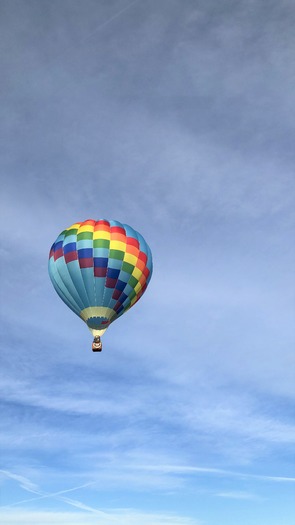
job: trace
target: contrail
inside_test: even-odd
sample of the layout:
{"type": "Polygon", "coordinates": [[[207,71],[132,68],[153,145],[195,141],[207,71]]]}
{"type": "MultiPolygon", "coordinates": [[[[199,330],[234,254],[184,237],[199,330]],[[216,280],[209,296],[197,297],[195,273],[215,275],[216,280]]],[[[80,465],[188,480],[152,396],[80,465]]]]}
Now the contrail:
{"type": "MultiPolygon", "coordinates": [[[[0,506],[1,509],[5,508],[9,508],[15,506],[25,503],[39,500],[53,497],[54,498],[56,497],[68,503],[73,505],[74,504],[69,502],[72,501],[66,498],[59,498],[60,495],[67,493],[75,491],[82,488],[87,487],[96,483],[98,483],[93,481],[94,482],[89,482],[82,485],[60,491],[53,493],[48,493],[41,491],[39,491],[35,490],[34,492],[40,496],[32,498],[31,498],[15,502],[8,505],[0,506]]],[[[29,489],[24,489],[27,490],[29,489]]]]}
{"type": "MultiPolygon", "coordinates": [[[[127,5],[112,16],[102,23],[91,32],[87,34],[84,38],[77,42],[77,45],[81,45],[86,42],[90,39],[97,33],[101,30],[103,29],[129,9],[134,5],[140,1],[141,0],[134,0],[134,1],[127,5]]],[[[67,54],[72,50],[73,46],[66,48],[61,54],[56,57],[55,56],[55,60],[60,58],[67,54]]]]}
{"type": "Polygon", "coordinates": [[[100,25],[93,31],[86,36],[80,43],[82,43],[93,36],[95,34],[108,25],[122,14],[129,9],[135,4],[139,2],[139,0],[135,0],[129,4],[119,11],[114,15],[100,25]]]}

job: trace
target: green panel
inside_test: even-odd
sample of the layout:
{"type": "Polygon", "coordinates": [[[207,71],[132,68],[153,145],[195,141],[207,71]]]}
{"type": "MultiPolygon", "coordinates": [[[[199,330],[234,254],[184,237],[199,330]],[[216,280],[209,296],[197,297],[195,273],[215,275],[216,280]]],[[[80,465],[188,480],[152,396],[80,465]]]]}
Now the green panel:
{"type": "Polygon", "coordinates": [[[93,247],[96,248],[109,248],[110,242],[109,240],[105,239],[94,239],[93,242],[93,247]]]}
{"type": "Polygon", "coordinates": [[[65,232],[65,236],[74,235],[76,234],[78,230],[77,228],[73,228],[73,229],[66,230],[65,232]]]}
{"type": "Polygon", "coordinates": [[[111,249],[109,253],[109,258],[117,259],[119,260],[123,260],[124,256],[124,252],[119,250],[111,249]]]}
{"type": "Polygon", "coordinates": [[[126,272],[130,274],[132,274],[134,267],[135,266],[131,264],[124,261],[122,267],[122,271],[126,272]]]}
{"type": "Polygon", "coordinates": [[[136,292],[133,290],[128,296],[128,297],[130,301],[136,296],[136,292]]]}
{"type": "Polygon", "coordinates": [[[133,288],[137,285],[138,281],[135,277],[131,275],[130,280],[129,278],[128,284],[133,288]]]}
{"type": "Polygon", "coordinates": [[[82,232],[77,235],[77,239],[78,241],[81,240],[85,240],[90,239],[90,241],[93,237],[93,232],[82,232]]]}

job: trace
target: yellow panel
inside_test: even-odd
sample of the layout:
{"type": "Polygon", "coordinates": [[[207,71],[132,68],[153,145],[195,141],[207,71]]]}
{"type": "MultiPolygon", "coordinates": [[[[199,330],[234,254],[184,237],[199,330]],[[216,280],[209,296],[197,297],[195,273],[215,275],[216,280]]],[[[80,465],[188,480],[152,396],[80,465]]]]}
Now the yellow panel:
{"type": "Polygon", "coordinates": [[[110,249],[123,251],[124,252],[126,248],[126,243],[119,241],[111,240],[110,245],[110,249]]]}
{"type": "Polygon", "coordinates": [[[138,282],[134,288],[134,290],[136,293],[137,294],[141,289],[141,284],[138,282]]]}
{"type": "Polygon", "coordinates": [[[137,261],[137,257],[135,257],[135,256],[131,254],[125,253],[124,256],[124,261],[131,264],[135,266],[135,265],[137,261]]]}
{"type": "Polygon", "coordinates": [[[68,228],[67,228],[68,230],[73,229],[77,229],[79,228],[81,223],[75,223],[72,225],[68,228]]]}
{"type": "Polygon", "coordinates": [[[131,306],[135,305],[134,304],[138,299],[138,297],[136,296],[132,299],[130,307],[131,306]]]}
{"type": "Polygon", "coordinates": [[[132,274],[135,278],[139,280],[142,275],[142,271],[135,267],[133,270],[132,274]]]}
{"type": "Polygon", "coordinates": [[[113,309],[106,307],[100,307],[94,306],[92,307],[88,307],[84,309],[80,312],[80,317],[85,321],[91,317],[105,317],[109,319],[111,318],[114,313],[115,313],[113,309]]]}
{"type": "Polygon", "coordinates": [[[89,224],[79,227],[79,232],[77,233],[88,232],[93,232],[94,228],[94,226],[89,224]]]}
{"type": "Polygon", "coordinates": [[[94,231],[93,234],[93,239],[103,239],[110,240],[110,232],[105,231],[101,230],[97,231],[94,231]]]}
{"type": "MultiPolygon", "coordinates": [[[[80,316],[86,323],[89,318],[94,317],[105,317],[111,321],[112,321],[115,316],[116,316],[116,312],[112,309],[107,307],[89,307],[84,309],[80,312],[80,316]]],[[[88,327],[93,336],[97,336],[97,335],[101,336],[106,331],[107,327],[100,330],[94,329],[88,327]]]]}

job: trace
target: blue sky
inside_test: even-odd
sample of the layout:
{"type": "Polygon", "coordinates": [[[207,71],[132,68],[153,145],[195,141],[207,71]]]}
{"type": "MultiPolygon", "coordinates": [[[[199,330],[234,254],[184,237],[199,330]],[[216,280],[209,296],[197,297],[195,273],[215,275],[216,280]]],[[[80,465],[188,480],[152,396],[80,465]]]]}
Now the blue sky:
{"type": "Polygon", "coordinates": [[[29,524],[48,525],[290,525],[294,523],[294,241],[294,5],[293,1],[167,0],[153,1],[1,0],[1,228],[3,241],[1,249],[2,298],[1,319],[1,420],[0,519],[3,525],[29,524]],[[103,338],[103,354],[92,354],[89,329],[58,298],[46,273],[49,248],[62,229],[87,218],[111,218],[131,225],[145,237],[154,254],[154,273],[147,292],[135,307],[111,326],[103,338]]]}

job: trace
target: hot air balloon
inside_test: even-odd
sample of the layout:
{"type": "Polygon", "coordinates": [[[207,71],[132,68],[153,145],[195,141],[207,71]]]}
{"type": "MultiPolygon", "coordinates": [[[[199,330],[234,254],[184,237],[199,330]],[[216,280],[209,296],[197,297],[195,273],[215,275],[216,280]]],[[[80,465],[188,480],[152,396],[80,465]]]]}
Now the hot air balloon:
{"type": "Polygon", "coordinates": [[[144,293],[151,278],[153,265],[151,250],[142,236],[131,227],[118,221],[101,219],[97,221],[89,219],[83,222],[78,222],[63,231],[58,237],[50,249],[48,269],[53,286],[60,297],[72,311],[76,313],[87,325],[94,337],[92,351],[101,351],[102,345],[100,338],[112,322],[122,315],[134,305],[144,293]]]}

